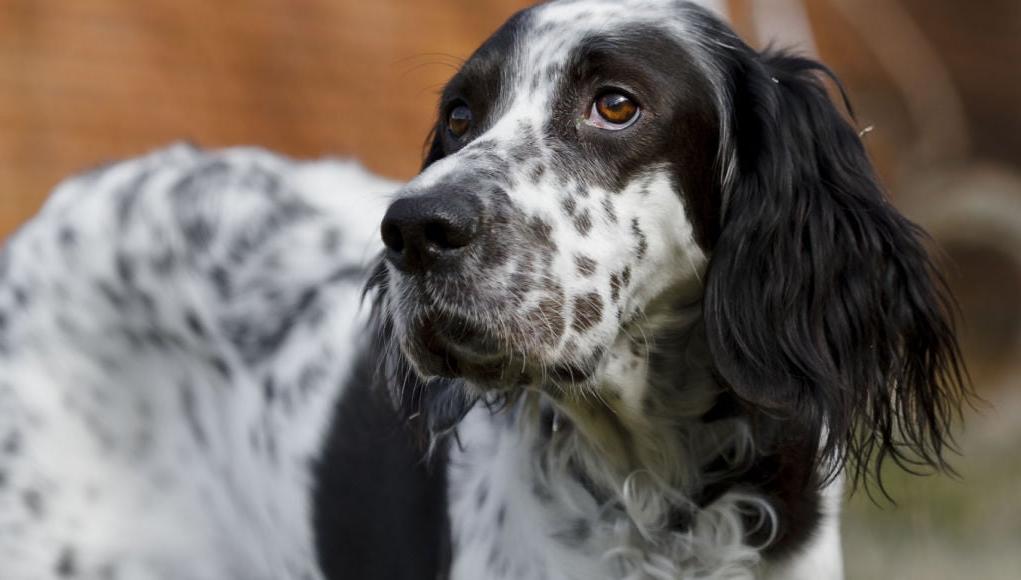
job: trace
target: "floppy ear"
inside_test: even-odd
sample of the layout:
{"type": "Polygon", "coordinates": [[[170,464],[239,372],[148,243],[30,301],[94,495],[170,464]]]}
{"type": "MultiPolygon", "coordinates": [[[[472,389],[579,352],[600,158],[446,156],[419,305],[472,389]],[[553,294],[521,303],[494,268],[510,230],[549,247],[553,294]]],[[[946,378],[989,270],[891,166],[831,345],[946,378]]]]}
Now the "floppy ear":
{"type": "Polygon", "coordinates": [[[825,440],[822,457],[834,471],[849,459],[855,476],[875,473],[886,456],[903,466],[930,465],[945,469],[942,453],[950,438],[947,429],[967,392],[951,317],[953,301],[923,246],[924,233],[895,210],[884,197],[856,130],[846,122],[829,98],[818,73],[834,78],[830,71],[814,61],[776,53],[757,54],[747,49],[731,59],[729,137],[733,165],[723,189],[723,226],[710,262],[704,306],[707,332],[719,373],[741,398],[771,416],[792,421],[825,440]]]}

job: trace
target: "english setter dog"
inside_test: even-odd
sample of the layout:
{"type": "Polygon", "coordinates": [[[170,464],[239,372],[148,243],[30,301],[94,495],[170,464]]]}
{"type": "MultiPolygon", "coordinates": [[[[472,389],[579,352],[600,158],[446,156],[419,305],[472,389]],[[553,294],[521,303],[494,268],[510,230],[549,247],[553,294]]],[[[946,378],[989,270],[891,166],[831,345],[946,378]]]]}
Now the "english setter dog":
{"type": "Polygon", "coordinates": [[[784,52],[755,52],[708,11],[682,1],[567,0],[542,4],[514,16],[469,59],[445,88],[423,172],[405,186],[375,178],[349,162],[299,163],[253,149],[208,153],[183,145],[92,171],[60,186],[39,216],[10,239],[0,259],[0,577],[9,580],[71,578],[105,580],[535,579],[834,579],[842,577],[838,514],[844,480],[873,485],[885,460],[911,468],[943,468],[949,425],[967,391],[950,317],[951,300],[924,247],[924,234],[886,202],[856,131],[827,96],[824,66],[784,52]]]}

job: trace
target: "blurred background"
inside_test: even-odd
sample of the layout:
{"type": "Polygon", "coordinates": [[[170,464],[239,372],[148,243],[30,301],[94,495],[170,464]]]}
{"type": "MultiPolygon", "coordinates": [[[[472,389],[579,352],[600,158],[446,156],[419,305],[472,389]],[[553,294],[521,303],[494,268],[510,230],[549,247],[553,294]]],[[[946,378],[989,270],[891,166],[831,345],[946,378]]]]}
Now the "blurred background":
{"type": "MultiPolygon", "coordinates": [[[[88,0],[0,0],[0,239],[34,213],[54,184],[69,174],[112,159],[135,155],[182,138],[209,148],[250,143],[298,157],[355,156],[375,172],[406,179],[416,172],[440,87],[472,50],[514,11],[530,3],[513,0],[216,0],[88,0]]],[[[703,0],[729,19],[753,46],[793,46],[828,63],[844,80],[856,106],[861,126],[873,128],[864,138],[897,206],[929,230],[948,261],[951,281],[961,304],[964,347],[975,384],[985,402],[969,413],[960,437],[959,477],[907,478],[893,471],[888,475],[897,505],[874,505],[863,492],[852,496],[844,524],[846,565],[850,579],[1021,579],[1021,132],[1021,1],[1005,0],[703,0]]]]}

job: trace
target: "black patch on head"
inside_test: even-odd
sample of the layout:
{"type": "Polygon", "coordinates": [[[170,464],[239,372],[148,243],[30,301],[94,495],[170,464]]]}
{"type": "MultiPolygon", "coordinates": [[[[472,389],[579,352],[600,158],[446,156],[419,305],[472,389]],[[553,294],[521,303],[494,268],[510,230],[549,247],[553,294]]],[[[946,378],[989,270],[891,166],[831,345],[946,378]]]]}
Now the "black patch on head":
{"type": "MultiPolygon", "coordinates": [[[[689,50],[669,32],[656,25],[628,25],[609,31],[593,32],[575,47],[563,75],[559,75],[552,104],[553,113],[544,131],[547,146],[552,150],[557,172],[617,193],[652,166],[668,166],[676,189],[685,196],[685,202],[699,242],[708,247],[718,229],[720,200],[716,154],[719,148],[719,127],[713,90],[689,50]],[[577,122],[578,109],[587,109],[601,88],[608,84],[628,86],[641,108],[655,113],[643,114],[632,128],[618,132],[602,130],[577,122]]],[[[603,206],[609,221],[614,222],[616,217],[609,207],[603,206]]]]}
{"type": "MultiPolygon", "coordinates": [[[[524,10],[514,15],[475,52],[446,86],[441,97],[437,124],[431,134],[423,169],[442,158],[459,150],[485,131],[500,114],[504,94],[508,87],[503,72],[523,33],[528,27],[531,20],[530,11],[524,10]],[[446,125],[446,117],[452,109],[461,104],[468,106],[472,113],[472,125],[467,134],[459,138],[450,133],[446,125]]],[[[516,152],[526,158],[537,156],[537,149],[534,154],[523,149],[516,152]]],[[[525,148],[533,139],[523,138],[525,148]]]]}

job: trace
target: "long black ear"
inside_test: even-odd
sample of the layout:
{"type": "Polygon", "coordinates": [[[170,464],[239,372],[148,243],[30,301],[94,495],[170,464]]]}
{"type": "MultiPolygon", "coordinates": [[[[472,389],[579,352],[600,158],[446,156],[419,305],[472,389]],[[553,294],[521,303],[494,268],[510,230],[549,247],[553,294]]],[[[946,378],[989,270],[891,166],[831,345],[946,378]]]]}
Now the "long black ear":
{"type": "Polygon", "coordinates": [[[727,161],[732,162],[723,190],[723,227],[710,262],[704,306],[707,331],[719,373],[740,397],[765,413],[825,438],[821,457],[834,469],[849,468],[857,478],[877,471],[886,457],[905,467],[924,466],[947,467],[942,454],[951,438],[947,431],[968,391],[952,321],[953,301],[923,245],[925,234],[888,204],[857,133],[830,100],[820,77],[833,75],[817,62],[780,53],[758,53],[740,48],[730,57],[727,161]]]}

